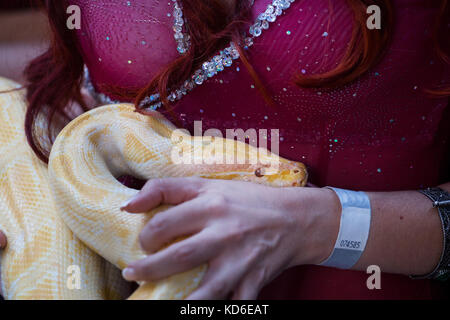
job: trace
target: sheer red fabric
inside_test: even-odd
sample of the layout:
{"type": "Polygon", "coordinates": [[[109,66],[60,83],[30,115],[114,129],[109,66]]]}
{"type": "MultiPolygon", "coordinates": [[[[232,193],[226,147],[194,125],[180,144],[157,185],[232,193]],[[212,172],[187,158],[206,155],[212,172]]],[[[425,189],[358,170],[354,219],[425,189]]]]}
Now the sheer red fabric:
{"type": "MultiPolygon", "coordinates": [[[[172,120],[192,131],[194,121],[203,120],[203,130],[211,128],[224,129],[280,129],[280,153],[283,157],[304,162],[309,168],[312,183],[358,190],[377,191],[415,189],[436,185],[448,178],[449,102],[447,98],[433,98],[424,93],[424,89],[450,81],[450,70],[434,55],[432,39],[433,25],[438,8],[438,1],[420,0],[395,0],[396,22],[393,40],[383,61],[374,69],[354,83],[335,90],[303,89],[294,85],[292,80],[296,73],[313,74],[329,70],[337,64],[351,36],[353,17],[344,0],[321,1],[313,0],[298,0],[265,31],[246,52],[251,63],[275,101],[275,106],[268,106],[243,65],[239,61],[195,89],[176,104],[172,120]]],[[[81,6],[83,27],[78,33],[82,53],[97,89],[110,85],[143,87],[162,67],[178,55],[172,29],[172,0],[100,1],[74,0],[70,2],[81,6]]],[[[369,290],[365,284],[368,276],[365,272],[345,271],[313,266],[304,266],[288,270],[262,291],[261,298],[310,299],[330,298],[335,299],[355,298],[360,299],[408,299],[442,297],[439,284],[424,280],[413,280],[401,275],[382,275],[382,290],[369,290]]],[[[264,11],[271,0],[256,0],[253,10],[255,16],[264,11]]]]}

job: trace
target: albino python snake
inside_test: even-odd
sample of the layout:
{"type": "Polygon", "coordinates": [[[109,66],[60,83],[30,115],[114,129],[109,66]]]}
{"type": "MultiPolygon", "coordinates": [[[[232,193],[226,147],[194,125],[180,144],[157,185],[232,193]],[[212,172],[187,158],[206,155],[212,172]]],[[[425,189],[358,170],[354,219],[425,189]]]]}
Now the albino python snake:
{"type": "MultiPolygon", "coordinates": [[[[303,164],[286,160],[268,152],[234,140],[214,138],[208,143],[194,143],[195,139],[186,133],[181,134],[182,140],[173,141],[172,134],[176,128],[161,115],[145,116],[135,112],[131,104],[122,104],[99,107],[81,115],[67,125],[58,135],[52,148],[48,167],[36,157],[27,143],[24,131],[26,104],[23,89],[0,94],[0,228],[8,238],[7,248],[1,252],[1,276],[3,296],[7,299],[183,299],[198,286],[207,265],[152,283],[143,283],[129,296],[130,285],[122,279],[120,272],[127,264],[145,256],[138,243],[138,235],[143,226],[153,215],[168,207],[163,205],[146,214],[136,215],[120,211],[120,205],[138,192],[123,185],[116,178],[124,173],[144,180],[166,177],[198,176],[204,178],[241,180],[265,184],[276,187],[304,186],[308,177],[303,164]],[[220,164],[176,164],[171,155],[176,143],[185,154],[209,158],[231,151],[248,158],[258,156],[258,163],[224,165],[220,164]],[[78,286],[71,286],[73,271],[78,268],[80,277],[78,286]],[[207,145],[221,147],[212,152],[205,151],[207,145]],[[279,171],[268,164],[278,163],[279,171]]],[[[20,87],[15,82],[0,78],[0,92],[20,87]]]]}

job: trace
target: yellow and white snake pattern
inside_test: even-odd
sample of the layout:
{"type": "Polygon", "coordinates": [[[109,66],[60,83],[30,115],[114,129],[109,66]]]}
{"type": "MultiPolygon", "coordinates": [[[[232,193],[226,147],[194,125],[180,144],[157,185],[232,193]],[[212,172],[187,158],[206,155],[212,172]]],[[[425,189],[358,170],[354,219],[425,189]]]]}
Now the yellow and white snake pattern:
{"type": "MultiPolygon", "coordinates": [[[[200,143],[186,133],[180,133],[181,140],[173,140],[174,126],[161,115],[147,116],[136,113],[132,105],[126,104],[103,106],[83,114],[68,124],[59,134],[52,148],[48,167],[36,157],[27,143],[24,131],[26,105],[24,89],[0,94],[0,228],[8,237],[8,246],[1,254],[1,276],[3,296],[7,299],[183,299],[197,287],[207,266],[203,266],[153,283],[143,283],[129,298],[130,284],[122,279],[120,272],[127,264],[145,256],[138,243],[138,234],[148,220],[168,206],[161,206],[147,214],[135,215],[120,211],[121,204],[139,192],[124,186],[116,178],[124,173],[145,180],[157,178],[195,176],[206,178],[242,180],[278,187],[302,186],[306,183],[307,173],[303,164],[286,160],[238,141],[216,138],[200,143]],[[207,161],[184,164],[174,163],[172,156],[175,144],[185,154],[191,155],[194,160],[223,156],[231,151],[248,159],[256,157],[261,161],[251,164],[211,164],[207,161]],[[74,266],[80,270],[80,288],[72,287],[70,283],[74,266]],[[271,170],[270,164],[278,164],[278,170],[271,170]]],[[[16,83],[0,77],[0,92],[20,87],[16,83]]]]}

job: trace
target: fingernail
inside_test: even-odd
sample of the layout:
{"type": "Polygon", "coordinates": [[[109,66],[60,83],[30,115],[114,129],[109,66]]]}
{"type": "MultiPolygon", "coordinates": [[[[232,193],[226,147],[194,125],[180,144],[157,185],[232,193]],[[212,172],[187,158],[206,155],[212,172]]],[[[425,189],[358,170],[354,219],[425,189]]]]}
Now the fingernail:
{"type": "Polygon", "coordinates": [[[134,198],[134,197],[126,201],[121,205],[120,210],[122,211],[131,203],[134,198]]]}
{"type": "Polygon", "coordinates": [[[123,268],[122,275],[125,280],[131,281],[136,280],[135,277],[136,277],[135,270],[132,268],[128,267],[124,269],[123,268]]]}

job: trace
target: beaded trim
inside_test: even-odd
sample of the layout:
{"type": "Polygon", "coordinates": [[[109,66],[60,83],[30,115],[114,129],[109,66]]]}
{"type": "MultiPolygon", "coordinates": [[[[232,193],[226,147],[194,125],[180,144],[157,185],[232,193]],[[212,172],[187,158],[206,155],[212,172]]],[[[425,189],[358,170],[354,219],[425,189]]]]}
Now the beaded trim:
{"type": "MultiPolygon", "coordinates": [[[[238,59],[240,56],[235,44],[231,41],[230,46],[220,51],[220,53],[208,61],[204,62],[201,68],[195,71],[190,79],[186,80],[181,87],[171,92],[168,96],[169,102],[174,102],[182,99],[185,95],[196,87],[203,84],[209,78],[213,77],[226,68],[231,66],[234,60],[238,59]]],[[[267,7],[265,11],[259,15],[254,23],[249,29],[249,36],[244,37],[244,49],[251,47],[255,38],[260,37],[263,31],[269,29],[269,24],[275,22],[278,17],[296,0],[274,0],[267,7]]],[[[160,95],[157,93],[144,98],[138,107],[149,110],[155,110],[161,107],[160,95]]],[[[95,89],[89,79],[89,74],[86,67],[85,76],[86,82],[90,83],[87,88],[95,98],[98,98],[101,103],[115,103],[111,99],[102,94],[95,93],[95,89]],[[108,100],[103,100],[105,96],[108,100]]],[[[176,34],[179,29],[181,34],[182,27],[175,29],[176,34]]],[[[182,16],[177,12],[177,17],[182,20],[182,16]]],[[[178,6],[180,10],[182,9],[178,6]]]]}
{"type": "Polygon", "coordinates": [[[185,54],[189,50],[190,46],[190,38],[189,34],[183,32],[183,27],[185,23],[183,16],[182,6],[178,4],[177,0],[172,0],[174,3],[174,8],[173,12],[174,22],[173,29],[174,33],[174,37],[177,43],[177,51],[181,54],[185,54]]]}

